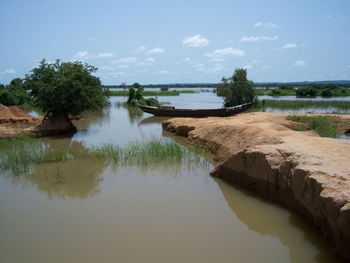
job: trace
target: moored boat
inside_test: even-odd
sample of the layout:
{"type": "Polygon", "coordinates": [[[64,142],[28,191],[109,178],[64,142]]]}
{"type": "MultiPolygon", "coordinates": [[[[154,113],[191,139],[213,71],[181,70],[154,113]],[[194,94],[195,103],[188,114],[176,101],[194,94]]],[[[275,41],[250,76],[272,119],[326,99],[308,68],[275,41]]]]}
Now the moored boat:
{"type": "Polygon", "coordinates": [[[234,114],[240,113],[246,110],[252,106],[253,102],[248,103],[227,108],[211,109],[177,109],[171,106],[157,106],[159,107],[151,106],[139,105],[137,106],[145,112],[152,114],[156,116],[183,117],[207,117],[211,116],[224,117],[230,116],[234,114]]]}

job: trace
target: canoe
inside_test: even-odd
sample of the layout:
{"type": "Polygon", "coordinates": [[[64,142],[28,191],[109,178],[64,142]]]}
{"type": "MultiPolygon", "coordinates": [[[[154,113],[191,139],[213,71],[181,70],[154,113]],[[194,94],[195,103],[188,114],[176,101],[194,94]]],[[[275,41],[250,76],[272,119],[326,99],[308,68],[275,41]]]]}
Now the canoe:
{"type": "Polygon", "coordinates": [[[240,113],[246,110],[253,105],[253,102],[248,103],[227,108],[211,109],[176,109],[175,107],[167,106],[151,106],[139,105],[137,106],[145,112],[152,114],[156,116],[183,117],[207,117],[211,116],[224,117],[230,116],[234,114],[240,113]]]}

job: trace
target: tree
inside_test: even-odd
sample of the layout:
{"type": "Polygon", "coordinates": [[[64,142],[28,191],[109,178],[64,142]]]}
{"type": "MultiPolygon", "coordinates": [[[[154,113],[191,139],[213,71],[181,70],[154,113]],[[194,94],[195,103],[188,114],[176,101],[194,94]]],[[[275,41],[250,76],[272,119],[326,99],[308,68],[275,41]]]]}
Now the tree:
{"type": "Polygon", "coordinates": [[[132,84],[133,88],[137,90],[139,90],[137,89],[143,90],[143,88],[138,82],[134,82],[136,83],[132,84]]]}
{"type": "Polygon", "coordinates": [[[97,68],[90,65],[79,62],[61,62],[57,59],[55,63],[48,63],[44,58],[40,63],[39,67],[33,68],[30,74],[25,77],[24,85],[30,90],[34,105],[40,108],[46,115],[42,123],[38,127],[39,131],[52,134],[71,131],[75,131],[76,127],[71,122],[70,116],[76,116],[85,112],[99,109],[107,103],[107,97],[99,78],[93,75],[97,68]]]}
{"type": "Polygon", "coordinates": [[[253,82],[247,79],[247,69],[240,69],[235,69],[234,73],[231,77],[227,78],[222,77],[222,83],[218,84],[216,90],[217,90],[217,94],[224,97],[224,107],[231,107],[233,106],[251,102],[254,100],[255,95],[254,93],[253,82]]]}
{"type": "Polygon", "coordinates": [[[161,92],[165,92],[169,90],[169,88],[165,86],[162,86],[160,89],[161,92]]]}

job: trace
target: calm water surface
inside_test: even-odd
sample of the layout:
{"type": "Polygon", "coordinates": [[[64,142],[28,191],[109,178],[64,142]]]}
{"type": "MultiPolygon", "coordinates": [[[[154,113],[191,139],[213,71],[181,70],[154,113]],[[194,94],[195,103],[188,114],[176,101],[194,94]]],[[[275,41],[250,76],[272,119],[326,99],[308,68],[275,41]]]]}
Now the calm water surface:
{"type": "MultiPolygon", "coordinates": [[[[209,172],[213,165],[203,166],[184,167],[175,164],[141,167],[114,167],[107,165],[101,159],[91,160],[78,159],[73,161],[40,164],[34,167],[28,175],[16,176],[3,172],[0,177],[0,262],[192,262],[341,262],[333,253],[330,247],[315,228],[297,215],[238,187],[210,177],[209,172]],[[59,169],[61,176],[56,177],[59,169]]],[[[41,139],[52,147],[63,150],[69,146],[77,149],[109,142],[122,145],[135,140],[143,141],[155,137],[170,136],[162,133],[160,122],[166,118],[156,118],[141,112],[120,107],[118,103],[125,99],[121,97],[112,97],[110,106],[104,110],[86,115],[87,119],[76,122],[79,130],[72,138],[45,138],[41,139]]],[[[168,101],[178,107],[217,107],[221,105],[221,99],[204,92],[201,96],[190,94],[185,94],[178,97],[162,97],[161,101],[168,101]]],[[[175,138],[178,142],[183,143],[182,138],[175,138]]]]}

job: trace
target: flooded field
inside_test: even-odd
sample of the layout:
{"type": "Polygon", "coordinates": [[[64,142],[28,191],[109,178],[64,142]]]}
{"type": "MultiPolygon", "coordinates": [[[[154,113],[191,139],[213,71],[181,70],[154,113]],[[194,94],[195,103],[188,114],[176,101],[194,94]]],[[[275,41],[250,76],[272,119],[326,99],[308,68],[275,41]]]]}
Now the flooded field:
{"type": "MultiPolygon", "coordinates": [[[[211,156],[206,156],[208,163],[195,163],[186,166],[181,162],[167,162],[143,165],[114,165],[100,158],[86,158],[82,156],[68,161],[48,162],[31,167],[27,174],[14,175],[9,171],[0,171],[0,262],[210,262],[342,262],[333,252],[318,230],[296,214],[239,187],[211,177],[208,172],[213,168],[211,156]]],[[[70,148],[82,150],[111,143],[123,146],[135,141],[145,142],[153,139],[165,138],[185,145],[184,140],[172,137],[162,131],[160,122],[166,118],[157,118],[133,108],[126,108],[120,105],[126,98],[112,96],[110,106],[103,110],[86,115],[86,120],[75,121],[79,131],[71,137],[37,139],[54,149],[63,150],[70,148]]],[[[159,101],[166,101],[177,107],[198,108],[221,108],[222,99],[209,92],[196,94],[183,94],[173,97],[161,97],[159,101]]],[[[31,114],[40,114],[28,108],[31,114]]],[[[9,145],[0,151],[11,149],[9,145]]]]}

